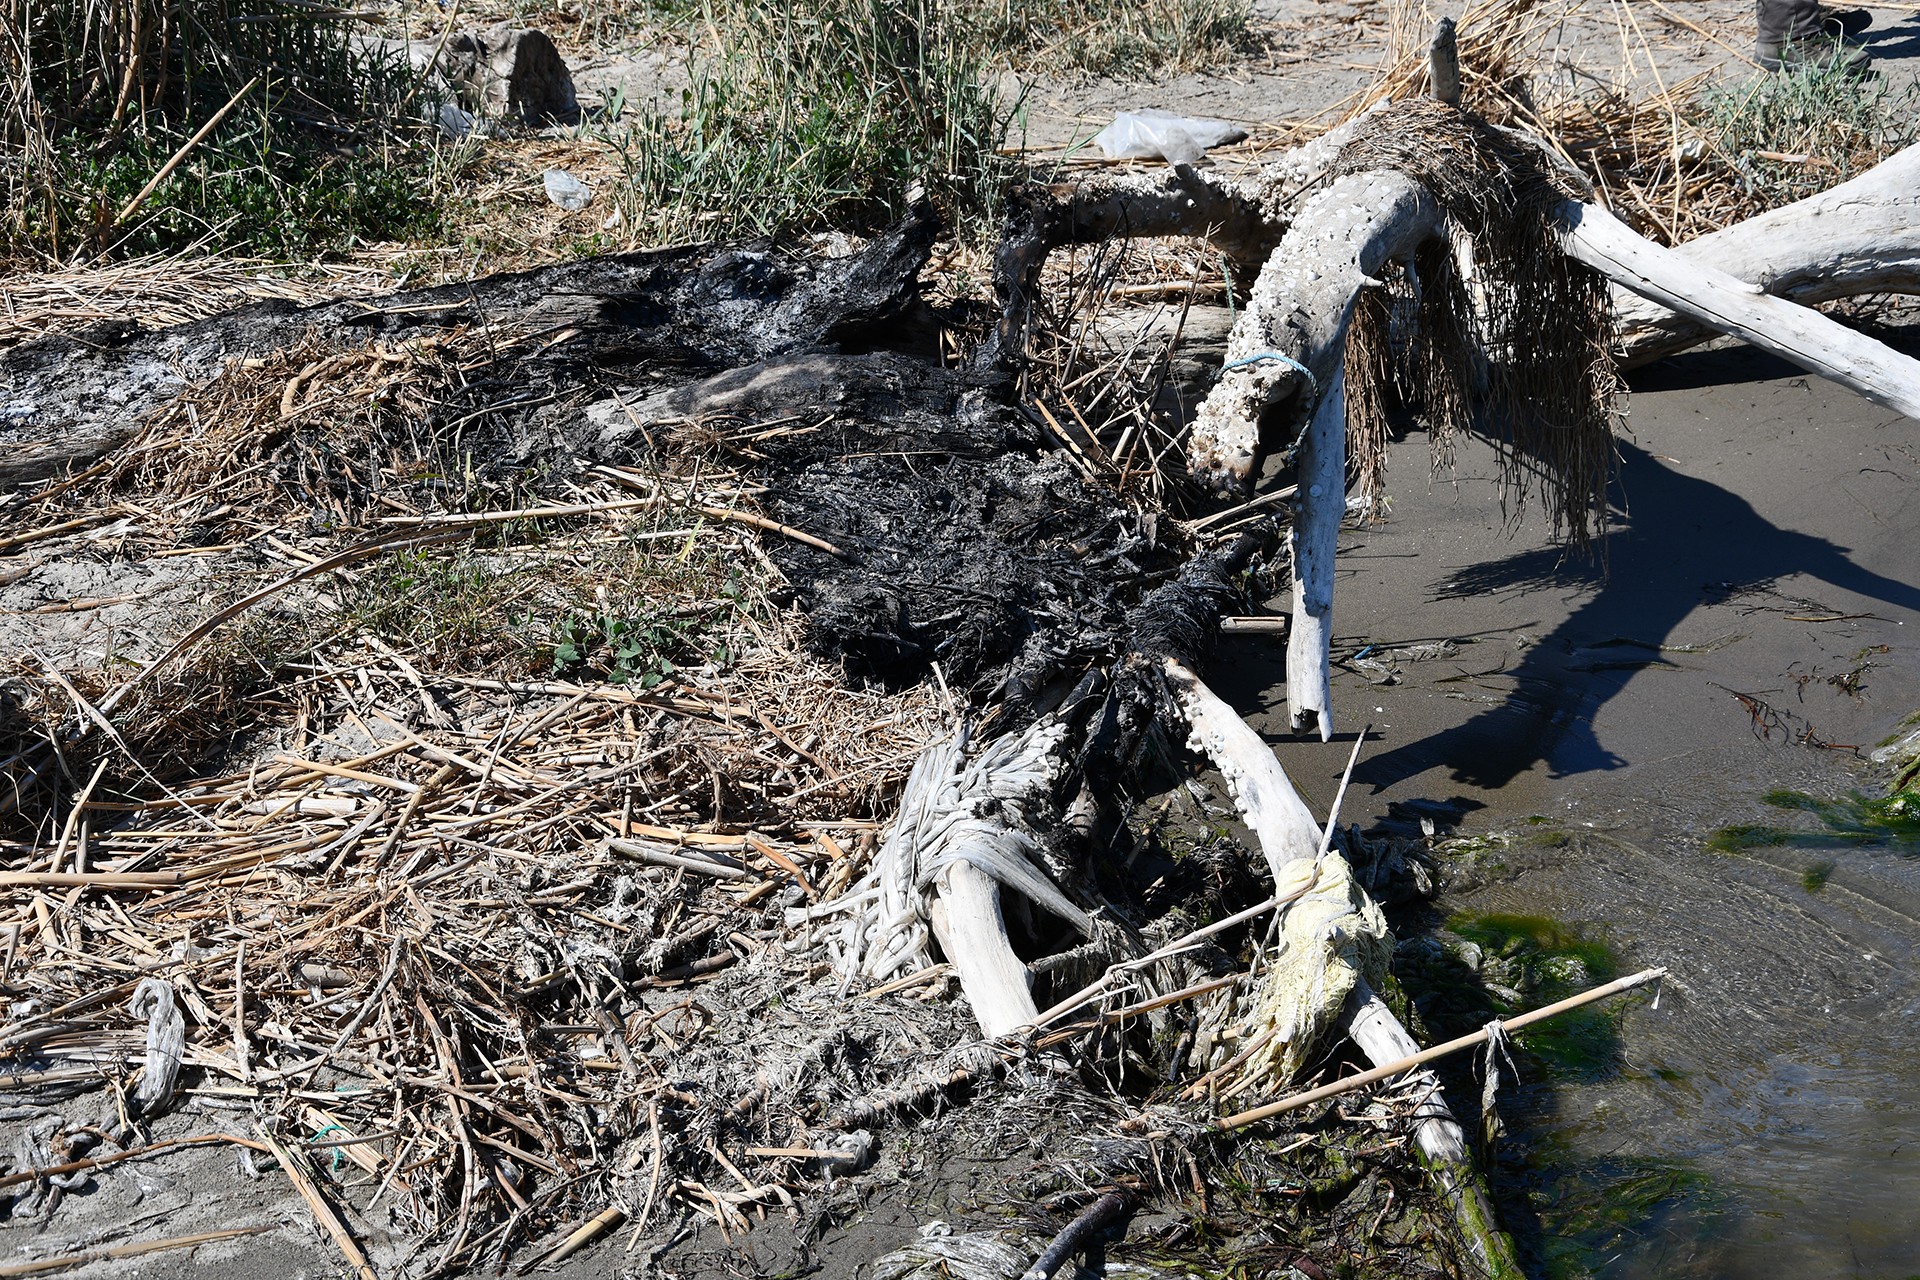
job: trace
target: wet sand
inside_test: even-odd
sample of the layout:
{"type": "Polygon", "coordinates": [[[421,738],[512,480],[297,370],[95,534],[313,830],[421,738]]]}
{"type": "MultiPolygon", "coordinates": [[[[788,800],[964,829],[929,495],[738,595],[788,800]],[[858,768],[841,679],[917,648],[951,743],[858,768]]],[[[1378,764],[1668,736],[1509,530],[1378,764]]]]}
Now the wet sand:
{"type": "Polygon", "coordinates": [[[1653,1168],[1674,1171],[1673,1190],[1612,1240],[1605,1276],[1906,1275],[1920,1269],[1911,1189],[1920,1173],[1920,866],[1880,849],[1711,853],[1703,838],[1730,822],[1796,823],[1759,798],[1778,786],[1830,797],[1872,782],[1850,745],[1871,749],[1920,703],[1920,425],[1751,351],[1730,349],[1677,356],[1636,376],[1606,568],[1564,557],[1535,510],[1515,529],[1504,522],[1491,456],[1464,449],[1454,477],[1429,484],[1423,435],[1395,447],[1388,519],[1343,535],[1335,630],[1348,652],[1450,638],[1462,643],[1449,658],[1394,662],[1398,683],[1372,684],[1352,664],[1335,675],[1336,742],[1298,741],[1289,736],[1277,646],[1236,642],[1213,666],[1227,691],[1267,734],[1310,802],[1324,812],[1356,729],[1375,728],[1343,817],[1366,824],[1411,801],[1464,833],[1522,832],[1503,875],[1444,903],[1448,911],[1553,915],[1608,938],[1628,966],[1670,964],[1675,974],[1658,1012],[1637,1003],[1624,1015],[1619,1069],[1585,1081],[1528,1081],[1512,1111],[1525,1130],[1504,1171],[1509,1203],[1523,1220],[1536,1200],[1548,1210],[1522,1232],[1567,1230],[1553,1202],[1653,1168]],[[1570,837],[1560,848],[1528,847],[1531,817],[1570,837]],[[1824,890],[1810,893],[1801,876],[1818,857],[1836,860],[1824,890]]]}

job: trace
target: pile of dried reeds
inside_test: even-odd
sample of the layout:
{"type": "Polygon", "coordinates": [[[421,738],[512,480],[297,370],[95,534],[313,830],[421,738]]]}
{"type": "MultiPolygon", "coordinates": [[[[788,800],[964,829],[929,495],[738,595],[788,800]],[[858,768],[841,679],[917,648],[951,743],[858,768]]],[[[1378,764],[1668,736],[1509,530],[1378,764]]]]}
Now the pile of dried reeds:
{"type": "MultiPolygon", "coordinates": [[[[679,1204],[735,1225],[743,1208],[779,1201],[801,1157],[731,1152],[755,1172],[745,1186],[727,1179],[728,1155],[705,1143],[754,1086],[754,1061],[706,1069],[713,1093],[689,1094],[698,1049],[736,1053],[769,993],[797,998],[818,975],[803,951],[785,952],[782,908],[832,897],[863,870],[874,827],[872,799],[942,723],[935,699],[858,694],[785,667],[643,690],[599,684],[454,678],[423,671],[386,644],[318,651],[274,686],[296,725],[282,746],[244,769],[139,799],[106,797],[98,771],[61,806],[58,838],[12,847],[0,880],[18,907],[4,981],[40,1012],[12,1021],[1,1040],[12,1094],[89,1082],[118,1092],[138,1134],[164,1106],[138,1104],[158,1076],[193,1067],[189,1103],[333,1166],[320,1182],[366,1180],[403,1230],[432,1242],[443,1265],[499,1258],[647,1170],[641,1217],[679,1204]],[[179,1063],[156,1061],[132,992],[156,979],[187,1019],[179,1063]],[[699,999],[699,988],[748,960],[750,997],[699,999]],[[672,1077],[656,1074],[649,1055],[671,1050],[678,1062],[672,1077]],[[767,816],[749,825],[726,820],[732,805],[767,816]]],[[[767,1146],[784,1146],[799,1117],[774,1109],[767,1146]]],[[[808,1039],[786,1025],[784,1051],[798,1056],[808,1039]]],[[[888,1037],[871,1028],[876,1064],[888,1061],[888,1037]]],[[[803,1072],[774,1099],[788,1104],[803,1072]]]]}
{"type": "MultiPolygon", "coordinates": [[[[1464,107],[1492,123],[1522,128],[1542,138],[1595,185],[1596,198],[1637,231],[1662,244],[1678,244],[1837,184],[1883,160],[1914,139],[1912,99],[1830,69],[1785,75],[1760,74],[1740,37],[1712,33],[1658,0],[1642,10],[1625,0],[1477,0],[1457,20],[1464,107]],[[1546,57],[1560,26],[1575,16],[1615,24],[1623,64],[1608,71],[1580,65],[1562,50],[1546,57]],[[1725,70],[1677,77],[1663,71],[1649,23],[1656,21],[1716,47],[1729,57],[1725,70]]],[[[1399,0],[1389,8],[1389,60],[1375,83],[1355,104],[1355,112],[1385,97],[1400,102],[1426,92],[1426,48],[1438,11],[1423,0],[1399,0]]]]}
{"type": "Polygon", "coordinates": [[[444,1267],[496,1261],[591,1210],[705,1214],[730,1231],[845,1153],[811,1153],[805,1133],[825,1097],[855,1098],[919,1066],[928,1045],[958,1040],[954,1011],[911,998],[845,1003],[784,912],[833,897],[863,873],[886,796],[954,712],[937,684],[888,693],[854,688],[802,646],[798,615],[769,601],[783,583],[759,538],[807,537],[755,512],[752,486],[721,463],[766,424],[660,424],[658,470],[606,469],[557,482],[547,501],[476,510],[519,487],[480,479],[481,412],[466,403],[511,413],[522,343],[504,332],[454,331],[410,342],[301,350],[237,363],[158,413],[134,442],[87,471],[15,496],[0,512],[0,550],[101,554],[72,537],[112,527],[118,556],[186,555],[207,566],[205,619],[158,659],[100,664],[33,657],[0,677],[12,839],[0,842],[13,1017],[0,1037],[7,1096],[30,1104],[80,1087],[110,1090],[131,1146],[198,1109],[217,1139],[275,1155],[352,1263],[363,1259],[336,1201],[364,1191],[444,1267]]]}
{"type": "Polygon", "coordinates": [[[1175,366],[1177,345],[1187,336],[1194,307],[1232,302],[1232,288],[1223,262],[1200,245],[1180,241],[1115,239],[1099,245],[1075,247],[1052,256],[1043,272],[1044,288],[1036,292],[1019,387],[1022,405],[1062,444],[1083,474],[1173,513],[1188,511],[1195,495],[1185,469],[1183,446],[1190,397],[1201,389],[1183,385],[1175,366]]]}
{"type": "Polygon", "coordinates": [[[308,272],[295,279],[284,268],[235,258],[179,255],[142,258],[104,265],[86,265],[45,272],[15,272],[0,280],[0,350],[56,332],[107,322],[133,322],[152,329],[205,318],[249,302],[274,299],[303,304],[331,295],[337,287],[379,288],[391,281],[385,273],[373,268],[331,267],[322,278],[308,272]]]}

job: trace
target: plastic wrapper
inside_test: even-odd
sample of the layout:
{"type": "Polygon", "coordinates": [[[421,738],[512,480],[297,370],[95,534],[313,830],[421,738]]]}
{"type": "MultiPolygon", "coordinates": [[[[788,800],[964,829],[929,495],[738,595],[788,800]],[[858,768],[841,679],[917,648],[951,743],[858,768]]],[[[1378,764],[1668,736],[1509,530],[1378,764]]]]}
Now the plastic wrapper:
{"type": "Polygon", "coordinates": [[[543,180],[546,194],[555,205],[570,212],[583,209],[591,202],[593,195],[592,189],[564,170],[551,169],[544,171],[543,180]]]}
{"type": "Polygon", "coordinates": [[[1244,129],[1225,121],[1186,117],[1156,109],[1120,113],[1094,140],[1108,159],[1163,158],[1173,164],[1193,164],[1204,158],[1207,149],[1243,140],[1247,135],[1244,129]]]}

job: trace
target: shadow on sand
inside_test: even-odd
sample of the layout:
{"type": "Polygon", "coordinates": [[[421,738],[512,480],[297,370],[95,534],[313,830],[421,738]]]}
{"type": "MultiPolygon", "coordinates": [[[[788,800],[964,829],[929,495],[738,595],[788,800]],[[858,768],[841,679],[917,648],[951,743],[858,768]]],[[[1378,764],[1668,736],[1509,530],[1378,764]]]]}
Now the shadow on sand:
{"type": "Polygon", "coordinates": [[[1445,764],[1455,781],[1492,791],[1544,760],[1555,778],[1621,768],[1630,763],[1605,748],[1591,729],[1594,712],[1621,691],[1634,671],[1667,663],[1661,648],[1696,607],[1742,592],[1761,592],[1780,579],[1800,573],[1878,603],[1920,612],[1920,588],[1862,569],[1849,559],[1849,549],[1819,537],[1777,527],[1760,516],[1746,500],[1708,481],[1681,474],[1632,442],[1621,441],[1621,468],[1614,487],[1607,566],[1574,562],[1557,546],[1529,551],[1459,571],[1434,587],[1438,597],[1497,594],[1535,589],[1582,589],[1588,594],[1568,618],[1524,651],[1517,665],[1484,678],[1512,684],[1498,703],[1464,723],[1368,759],[1355,771],[1355,780],[1380,789],[1445,764]]]}

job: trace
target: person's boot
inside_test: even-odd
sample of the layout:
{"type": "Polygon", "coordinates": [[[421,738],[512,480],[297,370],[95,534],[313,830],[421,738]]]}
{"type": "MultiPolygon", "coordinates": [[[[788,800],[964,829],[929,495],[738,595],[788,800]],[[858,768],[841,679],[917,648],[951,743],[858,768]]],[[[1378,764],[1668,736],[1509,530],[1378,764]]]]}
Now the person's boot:
{"type": "Polygon", "coordinates": [[[1851,75],[1866,75],[1872,60],[1865,47],[1823,28],[1817,34],[1790,40],[1778,45],[1760,44],[1756,47],[1756,61],[1767,71],[1797,71],[1809,69],[1836,69],[1851,75]]]}
{"type": "Polygon", "coordinates": [[[1870,11],[1861,8],[1838,9],[1821,6],[1817,14],[1823,30],[1837,38],[1857,37],[1872,26],[1873,16],[1870,11]]]}

